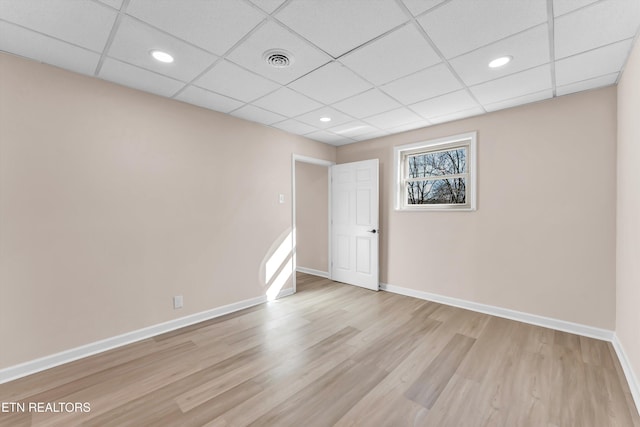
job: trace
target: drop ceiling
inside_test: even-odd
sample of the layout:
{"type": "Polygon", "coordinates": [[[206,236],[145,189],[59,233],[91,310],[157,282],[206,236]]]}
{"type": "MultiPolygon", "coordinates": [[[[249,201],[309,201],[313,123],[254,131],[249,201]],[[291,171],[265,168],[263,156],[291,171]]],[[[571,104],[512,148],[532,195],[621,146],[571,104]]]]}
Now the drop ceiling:
{"type": "Polygon", "coordinates": [[[341,145],[617,83],[640,27],[640,0],[185,0],[0,0],[0,47],[2,51],[267,125],[334,145],[341,145]],[[291,54],[291,66],[275,69],[263,59],[266,51],[279,48],[291,54]],[[168,52],[176,59],[172,64],[159,63],[150,56],[152,49],[168,52]],[[492,70],[487,63],[500,56],[512,56],[511,63],[492,70]],[[331,122],[321,122],[320,117],[331,117],[331,122]]]}

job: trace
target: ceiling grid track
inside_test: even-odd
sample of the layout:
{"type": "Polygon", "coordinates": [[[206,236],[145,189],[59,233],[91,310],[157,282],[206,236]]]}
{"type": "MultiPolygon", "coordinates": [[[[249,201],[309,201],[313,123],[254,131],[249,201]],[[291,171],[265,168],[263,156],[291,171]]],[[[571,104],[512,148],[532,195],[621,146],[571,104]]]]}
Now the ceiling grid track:
{"type": "Polygon", "coordinates": [[[130,0],[123,0],[123,1],[117,15],[102,52],[94,73],[94,76],[98,76],[101,70],[108,53],[118,30],[121,22],[126,13],[127,8],[130,0]]]}
{"type": "MultiPolygon", "coordinates": [[[[206,74],[220,62],[226,59],[229,54],[236,48],[246,41],[249,37],[268,22],[268,19],[264,19],[232,46],[223,54],[221,55],[200,73],[188,82],[187,81],[182,88],[172,95],[172,98],[174,98],[184,91],[188,87],[196,81],[206,74]]],[[[254,74],[251,70],[245,70],[254,74]]],[[[268,77],[260,76],[263,77],[268,79],[268,77]]],[[[240,65],[236,64],[237,65],[241,67],[240,65]]]]}
{"type": "MultiPolygon", "coordinates": [[[[401,0],[395,0],[398,4],[410,18],[410,19],[413,24],[422,35],[431,47],[441,59],[443,64],[447,67],[450,72],[458,81],[465,91],[482,110],[486,113],[487,111],[477,98],[471,91],[455,70],[451,65],[445,56],[433,41],[422,26],[418,23],[416,19],[401,0]]],[[[413,111],[419,115],[417,112],[413,111]]],[[[426,12],[432,11],[430,10],[426,12]]]]}
{"type": "Polygon", "coordinates": [[[549,35],[549,44],[550,64],[550,68],[552,88],[552,96],[555,97],[557,96],[556,83],[555,60],[555,52],[554,21],[553,0],[547,0],[548,27],[549,35]]]}

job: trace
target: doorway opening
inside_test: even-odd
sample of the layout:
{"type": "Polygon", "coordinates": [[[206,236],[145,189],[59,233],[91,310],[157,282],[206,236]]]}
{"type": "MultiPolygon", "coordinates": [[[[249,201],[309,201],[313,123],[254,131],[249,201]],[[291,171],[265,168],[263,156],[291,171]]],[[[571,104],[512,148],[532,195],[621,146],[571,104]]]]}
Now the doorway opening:
{"type": "Polygon", "coordinates": [[[330,167],[336,163],[330,161],[294,154],[292,160],[292,204],[293,256],[293,291],[296,292],[296,275],[297,271],[331,279],[331,270],[330,266],[331,258],[330,226],[331,202],[330,167]]]}

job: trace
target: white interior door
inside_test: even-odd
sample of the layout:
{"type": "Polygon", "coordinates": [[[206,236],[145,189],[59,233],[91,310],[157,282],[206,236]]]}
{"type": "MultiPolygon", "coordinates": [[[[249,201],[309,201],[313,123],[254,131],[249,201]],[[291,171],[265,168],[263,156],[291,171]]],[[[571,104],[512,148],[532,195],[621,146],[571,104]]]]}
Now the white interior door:
{"type": "Polygon", "coordinates": [[[368,160],[331,166],[331,241],[332,247],[331,276],[333,280],[363,287],[377,291],[379,287],[379,211],[378,159],[368,160]]]}

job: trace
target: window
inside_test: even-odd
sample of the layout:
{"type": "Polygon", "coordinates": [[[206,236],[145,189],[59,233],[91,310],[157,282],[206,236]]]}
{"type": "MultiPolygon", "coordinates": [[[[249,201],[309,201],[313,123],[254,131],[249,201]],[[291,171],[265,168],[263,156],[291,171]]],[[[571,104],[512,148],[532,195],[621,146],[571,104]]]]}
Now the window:
{"type": "Polygon", "coordinates": [[[433,140],[400,146],[394,148],[396,171],[396,210],[476,210],[476,132],[433,140]]]}

